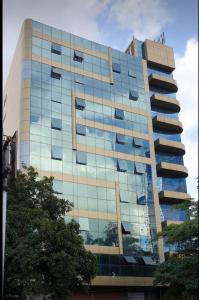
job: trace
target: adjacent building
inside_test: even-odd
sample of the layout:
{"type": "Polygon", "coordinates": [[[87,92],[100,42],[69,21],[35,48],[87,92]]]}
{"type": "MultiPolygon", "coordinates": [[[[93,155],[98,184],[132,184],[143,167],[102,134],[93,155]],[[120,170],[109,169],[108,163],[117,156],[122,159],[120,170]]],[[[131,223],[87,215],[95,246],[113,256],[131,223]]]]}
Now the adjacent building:
{"type": "Polygon", "coordinates": [[[181,141],[182,124],[178,118],[180,103],[176,98],[177,84],[172,74],[175,68],[173,49],[159,42],[147,40],[143,42],[134,39],[124,53],[27,18],[23,25],[10,71],[4,93],[3,112],[3,121],[4,133],[11,136],[15,133],[17,149],[16,159],[17,169],[31,165],[38,170],[40,176],[54,176],[54,191],[74,203],[74,208],[65,218],[66,222],[74,219],[79,222],[81,234],[86,248],[97,254],[99,265],[98,275],[94,280],[89,294],[77,296],[73,299],[101,299],[156,300],[160,299],[160,290],[153,288],[153,274],[155,266],[164,260],[165,252],[172,250],[165,247],[162,240],[157,241],[156,233],[172,222],[182,222],[185,217],[183,211],[175,210],[170,206],[174,203],[182,201],[188,197],[185,179],[188,173],[183,161],[185,148],[181,141]]]}

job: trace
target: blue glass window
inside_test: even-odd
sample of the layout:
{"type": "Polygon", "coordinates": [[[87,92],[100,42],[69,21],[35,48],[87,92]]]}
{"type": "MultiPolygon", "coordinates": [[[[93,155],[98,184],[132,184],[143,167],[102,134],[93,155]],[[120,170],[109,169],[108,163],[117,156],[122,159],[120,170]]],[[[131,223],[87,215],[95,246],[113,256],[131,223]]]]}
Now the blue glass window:
{"type": "Polygon", "coordinates": [[[144,194],[142,195],[137,196],[137,204],[141,205],[145,205],[146,203],[146,195],[144,194]]]}
{"type": "Polygon", "coordinates": [[[121,73],[121,68],[120,64],[114,63],[113,62],[112,67],[113,72],[120,73],[121,73]]]}
{"type": "Polygon", "coordinates": [[[52,118],[51,121],[51,128],[54,129],[61,130],[62,128],[62,120],[60,119],[52,118]]]}
{"type": "Polygon", "coordinates": [[[85,152],[77,151],[76,154],[76,163],[79,164],[86,165],[87,163],[87,156],[85,152]]]}
{"type": "Polygon", "coordinates": [[[126,172],[127,170],[127,166],[126,161],[118,159],[117,162],[117,170],[121,172],[126,172]]]}
{"type": "Polygon", "coordinates": [[[138,100],[138,98],[139,96],[137,91],[131,90],[129,92],[129,99],[132,100],[138,100]]]}
{"type": "Polygon", "coordinates": [[[120,202],[127,203],[129,203],[128,194],[128,192],[126,191],[120,191],[120,202]]]}
{"type": "Polygon", "coordinates": [[[86,134],[86,127],[80,124],[77,124],[76,127],[76,133],[80,135],[85,136],[86,134]]]}
{"type": "Polygon", "coordinates": [[[80,230],[83,231],[89,231],[90,230],[89,227],[89,222],[88,218],[82,218],[80,216],[78,221],[80,226],[80,230]]]}
{"type": "Polygon", "coordinates": [[[116,119],[120,119],[123,120],[124,118],[124,111],[120,109],[117,109],[116,107],[115,112],[115,117],[116,119]]]}
{"type": "Polygon", "coordinates": [[[151,258],[153,257],[147,256],[142,256],[142,258],[144,262],[145,265],[154,265],[157,263],[151,258]]]}
{"type": "Polygon", "coordinates": [[[132,230],[132,224],[128,222],[122,221],[122,233],[126,234],[130,234],[132,230]]]}
{"type": "Polygon", "coordinates": [[[62,160],[62,148],[59,146],[52,145],[51,156],[52,159],[61,160],[62,160]]]}
{"type": "Polygon", "coordinates": [[[59,44],[53,43],[52,42],[51,48],[51,52],[55,54],[61,55],[61,46],[59,44]]]}
{"type": "Polygon", "coordinates": [[[39,115],[31,114],[31,115],[30,119],[31,123],[39,123],[40,120],[40,116],[39,115]]]}
{"type": "Polygon", "coordinates": [[[135,162],[135,173],[138,174],[144,174],[145,172],[145,165],[144,165],[140,163],[135,162]]]}
{"type": "Polygon", "coordinates": [[[137,138],[133,138],[133,146],[138,147],[142,147],[143,145],[143,141],[141,139],[137,138]]]}
{"type": "Polygon", "coordinates": [[[53,180],[53,188],[54,192],[58,194],[62,194],[63,192],[63,182],[60,180],[53,180]]]}
{"type": "Polygon", "coordinates": [[[125,136],[117,133],[116,136],[116,143],[121,144],[125,144],[125,136]]]}
{"type": "Polygon", "coordinates": [[[80,98],[76,98],[76,108],[80,110],[84,110],[86,106],[85,100],[80,98]]]}
{"type": "Polygon", "coordinates": [[[124,258],[125,262],[129,264],[136,263],[137,263],[136,259],[132,256],[124,256],[124,258]]]}
{"type": "Polygon", "coordinates": [[[128,76],[134,78],[136,78],[135,72],[134,72],[131,70],[128,71],[128,76]]]}
{"type": "Polygon", "coordinates": [[[59,68],[52,67],[51,72],[51,77],[57,79],[59,79],[60,81],[61,77],[61,70],[57,69],[59,68]]]}
{"type": "Polygon", "coordinates": [[[75,50],[74,53],[74,61],[76,61],[82,63],[84,58],[84,56],[82,52],[75,50]]]}

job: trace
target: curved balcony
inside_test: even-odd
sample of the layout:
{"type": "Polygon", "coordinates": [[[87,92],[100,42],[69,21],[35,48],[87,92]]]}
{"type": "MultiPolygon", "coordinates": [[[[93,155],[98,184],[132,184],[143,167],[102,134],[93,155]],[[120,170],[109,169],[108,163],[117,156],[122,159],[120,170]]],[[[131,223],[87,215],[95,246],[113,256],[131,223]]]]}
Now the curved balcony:
{"type": "Polygon", "coordinates": [[[151,105],[152,109],[158,107],[156,108],[167,109],[169,111],[174,112],[176,113],[180,111],[180,105],[179,101],[173,98],[156,93],[150,97],[151,105]]]}
{"type": "Polygon", "coordinates": [[[151,85],[157,87],[163,88],[169,91],[170,92],[176,93],[178,90],[177,84],[176,80],[171,77],[169,77],[163,76],[155,73],[151,73],[148,78],[150,86],[151,85]]]}
{"type": "Polygon", "coordinates": [[[154,142],[155,150],[155,151],[159,151],[163,152],[172,153],[176,155],[184,155],[185,153],[185,147],[183,143],[169,140],[159,138],[154,142]]]}
{"type": "Polygon", "coordinates": [[[188,176],[188,172],[187,168],[183,165],[176,164],[164,162],[161,162],[156,165],[157,175],[161,177],[186,177],[188,176]]]}
{"type": "Polygon", "coordinates": [[[163,229],[172,224],[176,224],[177,225],[183,223],[183,221],[168,220],[164,220],[166,221],[161,222],[162,228],[163,229]]]}
{"type": "Polygon", "coordinates": [[[159,192],[159,200],[162,204],[162,202],[173,203],[178,203],[183,201],[187,199],[189,199],[192,197],[188,194],[183,192],[180,192],[172,191],[163,190],[159,192]]]}
{"type": "Polygon", "coordinates": [[[164,117],[158,115],[154,117],[152,121],[153,121],[153,128],[159,130],[161,130],[173,133],[182,133],[183,130],[182,125],[182,124],[179,120],[170,118],[164,117]]]}

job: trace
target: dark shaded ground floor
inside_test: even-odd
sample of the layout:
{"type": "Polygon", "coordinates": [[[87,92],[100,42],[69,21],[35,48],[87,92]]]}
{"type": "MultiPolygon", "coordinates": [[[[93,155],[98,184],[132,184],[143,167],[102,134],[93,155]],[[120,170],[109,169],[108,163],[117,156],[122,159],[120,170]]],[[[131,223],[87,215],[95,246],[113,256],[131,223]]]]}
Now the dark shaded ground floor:
{"type": "Polygon", "coordinates": [[[73,297],[72,300],[163,300],[163,290],[162,290],[155,288],[140,288],[142,287],[137,288],[127,287],[123,288],[119,287],[94,287],[91,289],[86,293],[81,293],[73,297]]]}

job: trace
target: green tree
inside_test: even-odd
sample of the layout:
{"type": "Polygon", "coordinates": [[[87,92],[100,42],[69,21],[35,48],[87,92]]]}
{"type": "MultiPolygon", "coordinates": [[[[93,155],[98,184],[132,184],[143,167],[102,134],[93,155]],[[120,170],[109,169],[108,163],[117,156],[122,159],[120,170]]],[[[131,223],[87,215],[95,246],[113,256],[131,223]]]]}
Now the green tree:
{"type": "Polygon", "coordinates": [[[7,219],[5,261],[5,299],[12,299],[12,295],[16,295],[20,299],[26,299],[26,295],[50,295],[50,299],[68,299],[72,295],[77,292],[88,287],[91,281],[95,277],[97,270],[97,266],[96,257],[90,252],[85,250],[81,236],[79,234],[79,225],[74,221],[66,224],[63,217],[64,214],[71,210],[73,204],[68,201],[59,198],[53,190],[53,177],[39,179],[38,174],[31,166],[24,171],[18,171],[16,178],[12,178],[8,186],[8,196],[7,219]]]}
{"type": "Polygon", "coordinates": [[[190,300],[194,300],[198,299],[198,249],[198,201],[187,200],[182,204],[174,207],[184,210],[187,214],[187,220],[180,224],[172,224],[167,227],[163,231],[160,235],[164,237],[164,239],[167,244],[175,246],[175,252],[167,258],[165,262],[159,265],[156,271],[155,276],[155,285],[159,284],[168,286],[165,298],[171,300],[190,300]]]}

